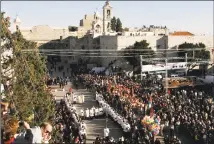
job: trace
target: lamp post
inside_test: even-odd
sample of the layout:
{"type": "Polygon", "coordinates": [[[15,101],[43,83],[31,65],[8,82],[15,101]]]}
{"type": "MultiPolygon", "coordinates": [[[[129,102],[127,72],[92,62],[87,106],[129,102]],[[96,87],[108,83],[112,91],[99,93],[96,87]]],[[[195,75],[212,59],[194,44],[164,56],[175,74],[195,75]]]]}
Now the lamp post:
{"type": "Polygon", "coordinates": [[[168,79],[168,74],[167,65],[168,61],[169,60],[165,59],[165,83],[166,95],[168,94],[168,82],[167,77],[168,79]]]}
{"type": "Polygon", "coordinates": [[[187,76],[188,67],[187,66],[187,53],[185,53],[185,61],[186,65],[185,74],[187,76]]]}
{"type": "MultiPolygon", "coordinates": [[[[212,90],[212,95],[214,96],[214,49],[212,49],[212,75],[213,79],[212,90]]],[[[213,98],[214,98],[214,97],[213,97],[213,98]]]]}
{"type": "Polygon", "coordinates": [[[140,55],[140,70],[141,82],[142,80],[142,55],[140,55]]]}
{"type": "Polygon", "coordinates": [[[108,114],[106,112],[106,127],[107,129],[108,118],[108,114]]]}

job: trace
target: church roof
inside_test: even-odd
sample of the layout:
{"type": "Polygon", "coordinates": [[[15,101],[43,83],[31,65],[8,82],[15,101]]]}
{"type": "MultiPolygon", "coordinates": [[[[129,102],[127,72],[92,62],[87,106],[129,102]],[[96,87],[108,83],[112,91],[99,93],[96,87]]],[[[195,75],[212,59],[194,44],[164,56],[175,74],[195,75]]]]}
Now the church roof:
{"type": "Polygon", "coordinates": [[[21,19],[17,16],[19,15],[17,15],[14,21],[14,23],[21,23],[21,19]]]}
{"type": "Polygon", "coordinates": [[[94,14],[98,17],[100,18],[100,15],[97,9],[94,14]]]}
{"type": "Polygon", "coordinates": [[[187,31],[178,31],[176,32],[175,32],[169,35],[174,36],[193,36],[195,35],[187,31]]]}

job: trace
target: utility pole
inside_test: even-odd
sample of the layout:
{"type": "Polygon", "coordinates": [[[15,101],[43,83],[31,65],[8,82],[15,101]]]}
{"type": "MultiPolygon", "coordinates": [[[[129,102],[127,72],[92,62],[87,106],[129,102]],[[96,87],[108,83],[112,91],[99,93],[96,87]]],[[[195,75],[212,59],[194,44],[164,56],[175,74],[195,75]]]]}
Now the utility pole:
{"type": "Polygon", "coordinates": [[[108,118],[108,114],[106,112],[106,127],[107,129],[108,118]]]}
{"type": "Polygon", "coordinates": [[[142,80],[142,55],[140,55],[140,70],[141,82],[142,80]]]}
{"type": "Polygon", "coordinates": [[[193,59],[195,59],[195,51],[193,49],[193,59]]]}
{"type": "MultiPolygon", "coordinates": [[[[212,58],[213,56],[212,65],[212,74],[211,74],[213,78],[213,81],[214,82],[214,53],[214,49],[212,49],[212,58]]],[[[213,84],[212,87],[212,94],[214,97],[214,83],[213,84]]]]}
{"type": "Polygon", "coordinates": [[[185,74],[187,76],[188,67],[187,64],[187,53],[185,53],[185,61],[186,65],[185,74]]]}
{"type": "Polygon", "coordinates": [[[165,83],[166,95],[168,94],[168,75],[167,64],[168,62],[166,58],[165,60],[165,83]]]}

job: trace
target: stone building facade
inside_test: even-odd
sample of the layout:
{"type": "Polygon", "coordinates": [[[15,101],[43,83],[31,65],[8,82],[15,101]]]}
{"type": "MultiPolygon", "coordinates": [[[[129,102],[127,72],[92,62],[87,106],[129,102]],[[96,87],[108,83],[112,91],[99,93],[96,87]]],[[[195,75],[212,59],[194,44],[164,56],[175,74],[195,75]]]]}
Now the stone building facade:
{"type": "MultiPolygon", "coordinates": [[[[119,51],[127,47],[134,45],[135,42],[138,41],[146,40],[150,45],[148,46],[151,47],[154,51],[158,52],[160,48],[162,50],[165,49],[171,49],[179,47],[177,46],[185,42],[190,43],[204,43],[209,51],[210,51],[210,53],[214,46],[213,47],[214,42],[213,41],[214,37],[212,36],[176,36],[170,35],[168,36],[101,36],[100,39],[100,49],[113,49],[117,51],[119,51]]],[[[113,58],[108,60],[105,58],[103,58],[102,63],[104,66],[108,65],[113,58]]],[[[211,54],[211,61],[213,61],[214,60],[214,56],[212,52],[211,54]]],[[[102,56],[102,52],[101,50],[101,54],[102,56]]]]}

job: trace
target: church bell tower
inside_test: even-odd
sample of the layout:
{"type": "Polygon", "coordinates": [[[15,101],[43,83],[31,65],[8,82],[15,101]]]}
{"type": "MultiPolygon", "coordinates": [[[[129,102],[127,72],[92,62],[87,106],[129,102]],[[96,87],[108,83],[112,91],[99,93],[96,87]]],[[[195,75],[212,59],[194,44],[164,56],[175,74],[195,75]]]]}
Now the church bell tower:
{"type": "Polygon", "coordinates": [[[112,31],[111,30],[111,25],[112,11],[112,7],[110,5],[108,0],[104,3],[106,4],[103,6],[103,32],[105,36],[108,32],[112,31]]]}
{"type": "Polygon", "coordinates": [[[16,30],[20,29],[21,21],[19,17],[18,16],[17,14],[16,17],[14,20],[14,31],[18,31],[16,30]]]}

